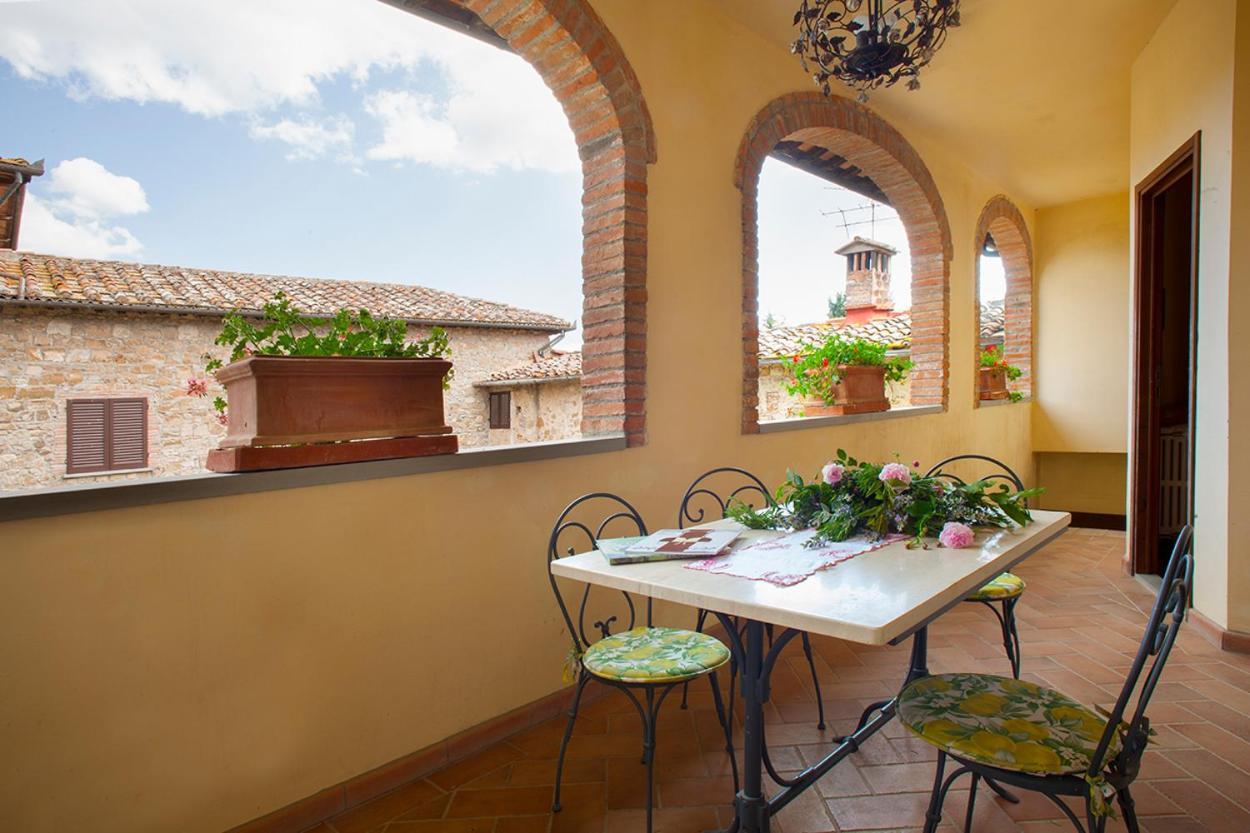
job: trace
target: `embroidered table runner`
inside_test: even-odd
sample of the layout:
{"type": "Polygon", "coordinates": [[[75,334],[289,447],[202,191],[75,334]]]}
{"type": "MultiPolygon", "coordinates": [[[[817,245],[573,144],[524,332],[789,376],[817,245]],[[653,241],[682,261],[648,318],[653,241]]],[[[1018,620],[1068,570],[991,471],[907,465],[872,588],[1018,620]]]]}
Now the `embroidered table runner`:
{"type": "Polygon", "coordinates": [[[783,587],[800,583],[818,571],[832,567],[858,555],[878,549],[896,541],[906,539],[905,535],[892,535],[880,540],[871,540],[857,537],[842,542],[821,544],[811,547],[805,545],[815,534],[815,530],[803,530],[778,537],[753,541],[747,536],[728,554],[699,560],[687,564],[685,568],[766,581],[783,587]]]}

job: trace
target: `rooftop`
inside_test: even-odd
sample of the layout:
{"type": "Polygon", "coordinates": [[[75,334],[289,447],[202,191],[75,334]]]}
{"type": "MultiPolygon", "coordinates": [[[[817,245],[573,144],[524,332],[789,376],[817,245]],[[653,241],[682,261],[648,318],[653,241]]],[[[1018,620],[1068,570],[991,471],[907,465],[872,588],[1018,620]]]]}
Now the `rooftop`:
{"type": "MultiPolygon", "coordinates": [[[[911,316],[907,311],[871,319],[861,323],[850,323],[843,318],[792,326],[782,326],[761,329],[759,333],[759,356],[764,359],[777,359],[794,355],[802,350],[804,345],[822,342],[831,332],[839,332],[849,337],[864,338],[875,343],[883,344],[892,349],[908,349],[911,338],[911,316]]],[[[982,344],[1002,344],[1004,339],[1004,308],[1001,300],[982,305],[980,328],[982,344]]]]}
{"type": "Polygon", "coordinates": [[[580,378],[582,370],[580,350],[570,352],[553,352],[546,355],[536,355],[531,361],[493,373],[484,380],[476,384],[481,387],[495,387],[510,383],[520,384],[529,383],[541,383],[580,378]]]}
{"type": "Polygon", "coordinates": [[[70,258],[26,252],[0,251],[0,302],[21,301],[60,305],[127,310],[218,314],[233,310],[258,312],[277,291],[283,291],[301,311],[314,315],[329,315],[341,308],[364,308],[375,314],[430,325],[503,327],[557,332],[572,328],[570,323],[556,316],[416,285],[265,275],[164,265],[70,258]]]}

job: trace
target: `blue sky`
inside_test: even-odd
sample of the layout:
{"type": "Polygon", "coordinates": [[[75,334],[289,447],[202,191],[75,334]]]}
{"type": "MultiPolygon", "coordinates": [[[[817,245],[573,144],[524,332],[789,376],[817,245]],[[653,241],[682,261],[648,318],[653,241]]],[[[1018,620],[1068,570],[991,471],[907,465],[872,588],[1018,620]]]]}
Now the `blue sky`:
{"type": "MultiPolygon", "coordinates": [[[[178,0],[0,0],[0,96],[7,113],[0,155],[46,159],[49,173],[31,184],[23,227],[21,248],[82,257],[101,257],[240,271],[422,284],[562,315],[571,321],[580,317],[580,173],[574,143],[562,111],[534,71],[519,58],[372,0],[219,0],[212,4],[178,0]]],[[[791,324],[823,318],[826,300],[842,288],[845,269],[832,251],[856,233],[906,249],[901,224],[886,211],[877,226],[844,228],[829,211],[863,205],[866,199],[770,160],[761,181],[761,310],[791,324]]],[[[906,258],[898,258],[894,293],[900,309],[908,304],[906,258]]]]}

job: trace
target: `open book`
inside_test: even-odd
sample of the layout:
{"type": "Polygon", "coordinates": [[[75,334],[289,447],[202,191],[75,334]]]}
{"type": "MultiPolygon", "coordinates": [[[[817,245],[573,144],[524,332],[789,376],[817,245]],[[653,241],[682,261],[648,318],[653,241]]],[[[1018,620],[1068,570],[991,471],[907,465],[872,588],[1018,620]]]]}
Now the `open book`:
{"type": "Polygon", "coordinates": [[[741,534],[739,530],[692,528],[684,530],[670,529],[662,530],[642,538],[599,539],[595,542],[597,547],[611,565],[680,559],[713,557],[728,551],[733,543],[741,534]]]}

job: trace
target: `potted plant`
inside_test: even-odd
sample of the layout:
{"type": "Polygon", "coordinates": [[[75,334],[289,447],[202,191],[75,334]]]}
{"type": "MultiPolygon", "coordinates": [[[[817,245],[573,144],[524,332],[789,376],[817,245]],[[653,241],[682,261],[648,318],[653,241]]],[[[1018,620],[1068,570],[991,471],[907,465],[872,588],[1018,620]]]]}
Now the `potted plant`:
{"type": "MultiPolygon", "coordinates": [[[[410,341],[404,321],[375,317],[367,311],[341,310],[329,319],[307,317],[295,308],[282,292],[263,307],[263,318],[257,325],[235,311],[227,315],[215,343],[230,348],[228,363],[208,355],[205,369],[224,386],[226,397],[213,400],[220,421],[228,427],[225,439],[208,455],[207,468],[219,472],[300,466],[456,452],[458,442],[444,416],[443,395],[453,365],[444,358],[449,352],[447,333],[436,326],[426,338],[410,341]]],[[[191,379],[187,392],[207,396],[207,384],[191,379]]]]}
{"type": "Polygon", "coordinates": [[[996,345],[988,345],[979,353],[979,371],[978,390],[979,400],[990,401],[1007,399],[1018,401],[1023,398],[1023,394],[1008,389],[1008,382],[1018,379],[1022,374],[1022,370],[1018,367],[1009,364],[996,345]]]}
{"type": "Polygon", "coordinates": [[[886,384],[903,381],[912,366],[910,359],[887,357],[887,346],[858,337],[846,337],[834,332],[820,345],[804,345],[803,351],[795,354],[787,365],[791,380],[786,386],[789,394],[804,397],[804,412],[806,416],[845,415],[884,411],[891,407],[886,392],[886,384]]]}

